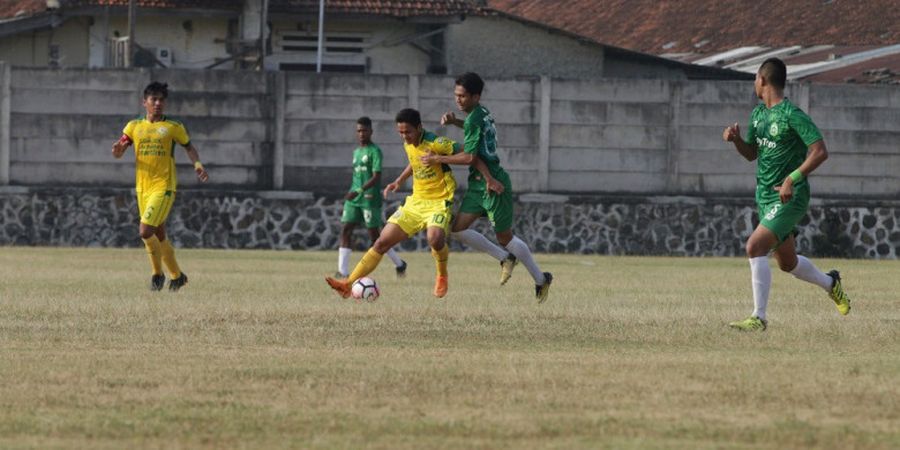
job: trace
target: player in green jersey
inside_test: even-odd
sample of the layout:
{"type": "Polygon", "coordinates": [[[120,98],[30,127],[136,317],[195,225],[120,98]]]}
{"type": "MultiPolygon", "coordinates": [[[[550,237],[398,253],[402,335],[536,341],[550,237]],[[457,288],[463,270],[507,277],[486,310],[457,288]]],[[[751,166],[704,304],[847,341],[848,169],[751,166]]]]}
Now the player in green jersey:
{"type": "MultiPolygon", "coordinates": [[[[352,246],[352,235],[356,224],[364,224],[373,243],[378,239],[383,224],[382,215],[382,199],[380,181],[382,166],[382,150],[370,140],[373,133],[371,118],[361,117],[357,120],[356,134],[359,145],[353,152],[353,172],[351,188],[344,197],[345,201],[341,221],[343,225],[341,231],[337,278],[346,278],[349,274],[349,262],[352,246]]],[[[395,250],[391,249],[386,254],[394,263],[398,277],[405,276],[407,265],[397,254],[395,250]]]]}
{"type": "Polygon", "coordinates": [[[742,137],[737,123],[724,129],[723,139],[734,144],[737,151],[748,161],[757,161],[757,177],[756,200],[760,222],[749,238],[745,248],[751,267],[752,287],[755,309],[747,319],[730,323],[731,327],[746,331],[765,330],[767,326],[766,310],[771,282],[771,274],[767,256],[772,250],[781,270],[792,274],[797,278],[819,286],[829,294],[840,314],[845,315],[850,312],[850,300],[843,290],[839,271],[833,270],[827,274],[822,272],[807,258],[797,255],[795,245],[795,227],[807,212],[810,195],[808,177],[828,156],[822,135],[809,116],[784,96],[786,68],[783,62],[776,58],[770,58],[763,63],[757,73],[754,85],[756,95],[762,102],[752,111],[746,141],[742,137]]]}
{"type": "Polygon", "coordinates": [[[509,176],[501,166],[497,152],[497,135],[493,117],[480,101],[485,83],[478,74],[469,72],[456,78],[454,93],[458,108],[467,114],[465,121],[457,119],[453,113],[446,113],[441,120],[442,125],[452,124],[464,129],[464,152],[450,156],[428,155],[422,158],[423,163],[434,163],[470,165],[467,190],[453,222],[451,236],[470,247],[486,252],[501,262],[501,285],[507,281],[516,262],[520,261],[525,265],[535,282],[535,293],[539,302],[546,301],[553,278],[549,272],[543,272],[535,262],[527,244],[513,234],[513,209],[512,188],[509,176]],[[487,216],[493,227],[498,241],[505,249],[499,247],[469,227],[481,216],[487,216]],[[486,165],[491,177],[485,177],[476,167],[474,162],[479,160],[486,165]]]}

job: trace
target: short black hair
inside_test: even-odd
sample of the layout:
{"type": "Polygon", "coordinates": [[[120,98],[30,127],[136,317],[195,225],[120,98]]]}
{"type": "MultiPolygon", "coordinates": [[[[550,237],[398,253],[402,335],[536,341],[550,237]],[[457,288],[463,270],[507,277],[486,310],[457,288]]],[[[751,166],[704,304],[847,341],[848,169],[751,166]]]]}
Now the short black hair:
{"type": "Polygon", "coordinates": [[[481,95],[484,87],[484,82],[478,74],[473,72],[468,72],[456,77],[455,85],[461,86],[471,95],[481,95]]]}
{"type": "Polygon", "coordinates": [[[763,62],[759,69],[758,73],[772,85],[777,88],[784,89],[786,82],[786,67],[783,61],[777,58],[769,58],[763,62]]]}
{"type": "Polygon", "coordinates": [[[164,98],[167,98],[168,94],[168,87],[167,83],[162,83],[155,81],[147,85],[143,92],[143,98],[147,99],[146,98],[152,95],[159,95],[164,98]]]}
{"type": "Polygon", "coordinates": [[[363,117],[358,118],[356,122],[359,125],[361,125],[369,129],[372,129],[372,122],[370,118],[366,116],[361,116],[363,117]]]}
{"type": "Polygon", "coordinates": [[[400,111],[396,116],[396,123],[407,123],[415,127],[421,126],[421,118],[420,114],[416,109],[407,108],[400,111]]]}

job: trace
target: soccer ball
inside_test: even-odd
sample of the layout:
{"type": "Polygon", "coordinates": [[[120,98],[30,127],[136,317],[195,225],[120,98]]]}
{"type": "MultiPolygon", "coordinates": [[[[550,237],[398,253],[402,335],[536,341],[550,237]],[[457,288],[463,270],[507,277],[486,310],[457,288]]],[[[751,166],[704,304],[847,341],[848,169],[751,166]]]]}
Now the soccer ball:
{"type": "Polygon", "coordinates": [[[380,291],[374,279],[367,277],[363,277],[354,282],[351,289],[352,298],[364,300],[371,302],[376,300],[380,296],[380,291]]]}

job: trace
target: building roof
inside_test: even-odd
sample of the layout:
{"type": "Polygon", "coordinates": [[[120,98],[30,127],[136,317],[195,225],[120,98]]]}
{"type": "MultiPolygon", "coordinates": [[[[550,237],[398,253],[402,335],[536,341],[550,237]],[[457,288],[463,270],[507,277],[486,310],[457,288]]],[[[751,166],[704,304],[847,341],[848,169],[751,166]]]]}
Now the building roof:
{"type": "Polygon", "coordinates": [[[600,42],[653,54],[694,52],[713,53],[744,46],[786,47],[792,45],[887,45],[900,43],[900,11],[895,0],[868,0],[864,2],[840,0],[798,0],[789,2],[769,0],[750,2],[742,0],[688,0],[665,2],[654,0],[568,0],[564,2],[551,2],[544,0],[488,0],[489,7],[586,36],[600,42]]]}
{"type": "MultiPolygon", "coordinates": [[[[326,13],[344,15],[377,15],[401,18],[422,17],[447,17],[478,14],[483,10],[474,2],[467,0],[326,0],[326,13]]],[[[191,9],[232,10],[241,11],[244,0],[137,0],[138,8],[167,9],[191,9]]],[[[0,20],[35,15],[48,11],[46,0],[8,0],[0,2],[0,20]]],[[[269,12],[274,13],[305,15],[318,15],[319,0],[269,0],[269,12]]],[[[89,7],[127,7],[130,0],[59,0],[61,11],[89,7]]]]}

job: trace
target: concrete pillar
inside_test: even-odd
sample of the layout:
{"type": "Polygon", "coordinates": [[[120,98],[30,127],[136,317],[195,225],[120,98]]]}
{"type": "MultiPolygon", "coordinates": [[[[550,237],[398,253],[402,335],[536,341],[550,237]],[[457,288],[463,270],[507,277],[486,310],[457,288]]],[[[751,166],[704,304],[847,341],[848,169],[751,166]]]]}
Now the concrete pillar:
{"type": "Polygon", "coordinates": [[[539,136],[539,142],[537,163],[538,163],[537,171],[538,179],[537,187],[539,192],[545,192],[549,190],[550,149],[551,111],[551,102],[552,82],[550,76],[541,76],[540,81],[540,95],[539,136]]]}
{"type": "Polygon", "coordinates": [[[418,75],[409,75],[408,88],[408,101],[409,107],[418,110],[419,108],[419,103],[420,81],[418,75]]]}
{"type": "Polygon", "coordinates": [[[284,154],[285,114],[286,92],[286,73],[278,70],[275,74],[275,124],[272,181],[274,190],[282,190],[284,186],[284,154]]]}
{"type": "Polygon", "coordinates": [[[679,169],[678,164],[681,147],[679,132],[681,108],[683,93],[683,82],[679,81],[669,81],[669,88],[670,92],[666,147],[667,151],[666,191],[671,193],[682,190],[679,181],[679,169]]]}
{"type": "Polygon", "coordinates": [[[11,117],[11,69],[9,64],[4,62],[0,62],[0,186],[10,184],[10,165],[11,143],[10,127],[11,117]]]}

